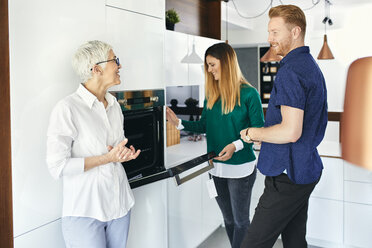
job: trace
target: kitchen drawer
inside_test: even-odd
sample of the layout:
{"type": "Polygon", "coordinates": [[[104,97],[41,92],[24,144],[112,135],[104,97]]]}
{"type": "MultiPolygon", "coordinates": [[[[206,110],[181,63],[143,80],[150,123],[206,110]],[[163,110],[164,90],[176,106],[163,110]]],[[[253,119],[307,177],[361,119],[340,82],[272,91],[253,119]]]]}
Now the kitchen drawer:
{"type": "Polygon", "coordinates": [[[355,181],[362,182],[372,183],[372,171],[370,171],[358,166],[356,166],[346,161],[344,161],[345,173],[345,180],[355,181]]]}
{"type": "Polygon", "coordinates": [[[334,158],[327,158],[323,157],[322,160],[324,168],[322,174],[321,178],[319,182],[316,186],[311,196],[336,200],[343,200],[343,160],[334,158]]]}
{"type": "Polygon", "coordinates": [[[344,182],[345,186],[345,201],[350,202],[366,204],[370,204],[372,208],[372,184],[366,183],[347,181],[344,182]]]}
{"type": "Polygon", "coordinates": [[[354,247],[369,248],[372,246],[372,237],[371,233],[372,219],[372,206],[360,204],[350,203],[345,203],[345,226],[344,241],[345,245],[354,247]]]}
{"type": "Polygon", "coordinates": [[[307,230],[307,237],[313,239],[326,241],[331,243],[342,244],[343,240],[343,201],[338,201],[315,198],[310,198],[309,205],[308,215],[307,230]]]}

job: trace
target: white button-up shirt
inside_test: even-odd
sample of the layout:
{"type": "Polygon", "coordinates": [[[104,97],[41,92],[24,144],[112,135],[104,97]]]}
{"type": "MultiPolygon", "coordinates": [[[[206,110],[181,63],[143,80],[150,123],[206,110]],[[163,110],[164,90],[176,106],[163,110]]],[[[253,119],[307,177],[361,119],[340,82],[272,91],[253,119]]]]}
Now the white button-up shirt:
{"type": "Polygon", "coordinates": [[[52,112],[47,133],[47,162],[50,173],[55,179],[63,178],[63,209],[62,216],[90,217],[103,221],[108,221],[125,216],[134,204],[134,198],[128,182],[127,176],[121,163],[110,163],[98,166],[84,172],[84,158],[94,156],[106,154],[108,145],[115,146],[124,139],[123,123],[124,119],[120,106],[113,95],[107,93],[105,97],[108,103],[106,110],[102,103],[81,84],[76,92],[61,100],[55,107],[52,112]]]}

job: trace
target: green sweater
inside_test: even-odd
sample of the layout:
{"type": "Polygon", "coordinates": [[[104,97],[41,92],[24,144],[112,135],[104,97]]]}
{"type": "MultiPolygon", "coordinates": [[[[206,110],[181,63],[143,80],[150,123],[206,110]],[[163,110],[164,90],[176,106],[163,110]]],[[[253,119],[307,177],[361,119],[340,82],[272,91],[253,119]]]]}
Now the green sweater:
{"type": "MultiPolygon", "coordinates": [[[[219,154],[225,146],[239,139],[240,139],[240,131],[248,127],[262,127],[264,124],[264,119],[260,97],[256,89],[248,85],[242,85],[240,95],[240,106],[236,105],[233,111],[227,114],[222,114],[221,100],[219,100],[214,104],[212,109],[207,109],[207,101],[204,102],[204,108],[201,117],[199,121],[188,121],[182,120],[182,125],[184,126],[184,130],[199,133],[206,133],[207,139],[207,152],[214,151],[219,154]]],[[[219,162],[229,164],[240,164],[252,161],[256,158],[251,145],[243,141],[244,147],[241,151],[235,152],[229,160],[225,161],[216,161],[219,162]]]]}

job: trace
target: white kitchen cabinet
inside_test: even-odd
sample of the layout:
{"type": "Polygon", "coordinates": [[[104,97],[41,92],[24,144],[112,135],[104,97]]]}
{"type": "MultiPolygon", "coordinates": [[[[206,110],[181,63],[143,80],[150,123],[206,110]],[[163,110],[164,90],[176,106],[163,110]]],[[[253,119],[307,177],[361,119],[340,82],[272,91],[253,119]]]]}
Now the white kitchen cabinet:
{"type": "Polygon", "coordinates": [[[346,161],[344,161],[345,165],[345,180],[358,182],[371,183],[372,185],[372,171],[370,170],[368,170],[359,166],[356,166],[346,161]]]}
{"type": "Polygon", "coordinates": [[[311,195],[313,197],[317,197],[322,198],[343,201],[343,160],[335,158],[321,157],[324,167],[321,178],[311,195]]]}
{"type": "MultiPolygon", "coordinates": [[[[165,0],[137,0],[133,1],[123,0],[106,0],[106,5],[115,7],[147,15],[156,17],[162,19],[164,19],[165,15],[165,0]]],[[[163,26],[165,29],[165,22],[163,22],[163,26]]]]}
{"type": "Polygon", "coordinates": [[[163,63],[164,31],[164,21],[160,19],[127,11],[107,6],[106,9],[106,22],[107,36],[114,48],[117,56],[119,57],[122,67],[120,74],[121,76],[121,85],[110,88],[110,90],[138,90],[164,88],[163,72],[164,68],[163,63]]]}
{"type": "Polygon", "coordinates": [[[167,180],[162,180],[157,182],[156,182],[133,189],[135,204],[131,212],[131,220],[127,248],[146,248],[150,247],[157,248],[163,248],[167,247],[168,240],[167,239],[168,235],[167,231],[168,227],[167,218],[167,180]]]}
{"type": "Polygon", "coordinates": [[[345,201],[350,202],[365,204],[370,204],[372,209],[372,184],[366,183],[347,181],[345,181],[345,201]]]}
{"type": "Polygon", "coordinates": [[[14,247],[19,248],[47,248],[51,247],[56,248],[65,248],[61,227],[61,221],[62,220],[58,219],[54,221],[38,228],[19,236],[14,238],[14,247]]]}
{"type": "Polygon", "coordinates": [[[193,64],[181,63],[181,60],[187,55],[191,54],[193,50],[193,46],[195,46],[195,52],[204,62],[204,55],[207,48],[216,43],[222,42],[219,40],[185,34],[167,30],[165,36],[165,81],[167,86],[176,86],[197,85],[201,85],[202,95],[204,99],[204,64],[193,64]]]}
{"type": "Polygon", "coordinates": [[[311,197],[309,203],[308,217],[307,228],[307,238],[310,239],[320,240],[335,244],[341,245],[343,242],[343,201],[338,201],[311,197]]]}
{"type": "MultiPolygon", "coordinates": [[[[209,38],[196,36],[191,36],[190,34],[189,38],[188,43],[189,52],[190,54],[193,48],[193,45],[195,45],[195,50],[202,60],[204,61],[204,59],[205,53],[208,48],[214,44],[222,42],[219,40],[209,38]]],[[[205,80],[204,69],[204,64],[189,64],[189,84],[192,85],[204,85],[205,80]]]]}
{"type": "MultiPolygon", "coordinates": [[[[19,0],[9,1],[10,80],[12,159],[13,222],[14,230],[14,236],[17,237],[59,218],[62,211],[62,182],[53,180],[48,171],[45,160],[46,154],[46,134],[50,113],[56,102],[75,91],[80,83],[71,66],[71,59],[78,46],[88,40],[97,39],[109,42],[105,36],[105,4],[104,0],[59,1],[55,0],[48,1],[40,0],[31,1],[19,0]]],[[[58,247],[59,235],[55,235],[56,241],[50,244],[54,245],[36,247],[58,247]]],[[[21,244],[17,240],[16,247],[21,244]]],[[[53,237],[49,234],[48,239],[53,237]]]]}
{"type": "Polygon", "coordinates": [[[202,182],[201,177],[197,177],[179,186],[176,185],[173,179],[168,179],[168,205],[169,237],[169,248],[191,248],[196,247],[203,241],[202,232],[202,201],[201,194],[202,182]]]}
{"type": "Polygon", "coordinates": [[[182,63],[180,62],[185,56],[188,52],[188,35],[186,34],[167,30],[165,33],[165,42],[164,40],[165,46],[164,58],[165,70],[165,81],[167,86],[177,86],[188,85],[188,64],[182,63]]]}
{"type": "MultiPolygon", "coordinates": [[[[223,220],[218,206],[215,199],[210,199],[206,187],[206,182],[209,178],[208,173],[204,173],[178,186],[177,187],[173,178],[167,180],[168,184],[168,232],[169,248],[192,248],[196,247],[201,243],[214,231],[222,224],[223,220]]],[[[181,138],[181,143],[167,148],[166,163],[168,168],[179,164],[206,153],[206,140],[195,142],[186,140],[188,138],[181,138]]],[[[206,166],[206,162],[195,167],[189,171],[182,173],[180,177],[184,177],[206,166]]]]}
{"type": "Polygon", "coordinates": [[[345,245],[355,247],[366,248],[370,248],[372,245],[372,237],[371,233],[372,219],[372,205],[369,205],[350,203],[345,202],[345,207],[345,224],[344,222],[345,230],[344,239],[345,245]]]}

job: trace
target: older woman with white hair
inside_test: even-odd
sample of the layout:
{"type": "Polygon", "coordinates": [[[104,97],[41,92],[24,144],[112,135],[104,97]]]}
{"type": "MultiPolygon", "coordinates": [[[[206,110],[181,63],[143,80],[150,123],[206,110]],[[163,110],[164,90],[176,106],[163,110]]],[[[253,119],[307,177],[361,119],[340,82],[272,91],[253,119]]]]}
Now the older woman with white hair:
{"type": "Polygon", "coordinates": [[[115,97],[106,91],[112,86],[121,84],[119,72],[121,65],[111,46],[101,41],[89,41],[78,48],[73,58],[73,67],[82,80],[76,92],[59,101],[52,112],[47,133],[47,163],[50,172],[54,179],[63,178],[63,198],[62,229],[66,247],[115,248],[126,247],[130,218],[130,210],[134,204],[134,198],[128,182],[127,176],[121,163],[137,158],[140,152],[133,147],[126,148],[127,140],[124,136],[123,124],[124,118],[120,107],[115,97]]]}

